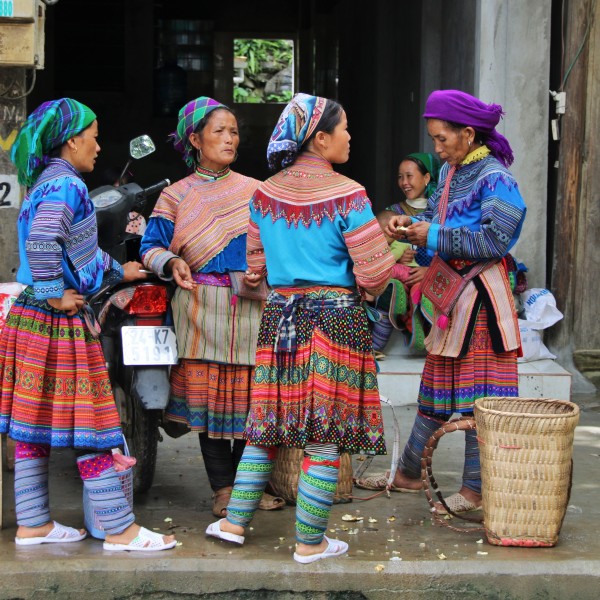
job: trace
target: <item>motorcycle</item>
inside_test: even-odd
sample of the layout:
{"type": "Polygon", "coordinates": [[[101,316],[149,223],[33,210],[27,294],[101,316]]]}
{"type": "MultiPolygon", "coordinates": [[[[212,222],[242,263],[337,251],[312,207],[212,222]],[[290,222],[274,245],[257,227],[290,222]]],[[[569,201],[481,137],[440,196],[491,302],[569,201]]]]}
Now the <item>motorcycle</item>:
{"type": "MultiPolygon", "coordinates": [[[[123,431],[129,452],[138,460],[134,472],[134,492],[141,493],[148,491],[152,485],[156,464],[158,442],[162,440],[158,427],[169,397],[169,366],[178,362],[175,334],[168,308],[173,289],[171,284],[150,274],[148,279],[131,282],[105,285],[88,300],[101,329],[100,339],[123,431]]],[[[98,187],[89,193],[96,210],[99,246],[120,263],[139,259],[141,235],[125,232],[130,212],[143,214],[150,200],[171,183],[167,178],[144,189],[134,182],[121,184],[132,160],[142,158],[156,150],[149,136],[141,136],[130,141],[130,158],[116,184],[98,187]]]]}

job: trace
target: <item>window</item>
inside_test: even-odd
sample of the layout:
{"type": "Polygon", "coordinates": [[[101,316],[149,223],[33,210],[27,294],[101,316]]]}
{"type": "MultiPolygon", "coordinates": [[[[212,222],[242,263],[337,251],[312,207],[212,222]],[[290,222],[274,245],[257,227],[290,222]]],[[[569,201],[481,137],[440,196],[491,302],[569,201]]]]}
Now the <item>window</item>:
{"type": "Polygon", "coordinates": [[[259,104],[264,103],[286,103],[292,98],[294,91],[294,42],[290,39],[249,39],[241,38],[233,40],[233,94],[234,102],[259,104]]]}

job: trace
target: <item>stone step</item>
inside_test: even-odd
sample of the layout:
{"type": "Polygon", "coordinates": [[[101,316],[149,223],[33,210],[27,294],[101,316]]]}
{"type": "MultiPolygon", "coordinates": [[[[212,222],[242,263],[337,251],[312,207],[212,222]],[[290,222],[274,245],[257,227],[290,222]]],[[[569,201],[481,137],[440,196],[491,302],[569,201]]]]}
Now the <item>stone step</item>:
{"type": "MultiPolygon", "coordinates": [[[[387,398],[393,406],[416,404],[419,388],[421,375],[425,361],[425,355],[412,353],[404,346],[403,338],[398,332],[394,332],[392,338],[384,350],[385,358],[379,362],[379,369],[378,380],[380,393],[387,398]]],[[[562,400],[571,400],[571,373],[555,361],[546,359],[528,362],[520,362],[518,366],[519,376],[519,396],[526,398],[550,398],[562,400]]]]}

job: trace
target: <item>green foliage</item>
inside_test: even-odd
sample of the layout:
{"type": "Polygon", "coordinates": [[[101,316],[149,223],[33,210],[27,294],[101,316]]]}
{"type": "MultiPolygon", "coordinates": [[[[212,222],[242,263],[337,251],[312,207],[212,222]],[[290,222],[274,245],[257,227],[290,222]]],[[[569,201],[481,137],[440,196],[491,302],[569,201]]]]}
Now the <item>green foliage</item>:
{"type": "Polygon", "coordinates": [[[264,94],[265,83],[276,73],[293,64],[293,41],[283,39],[234,39],[234,57],[245,57],[247,65],[244,71],[246,82],[234,85],[234,102],[253,103],[273,102],[284,103],[288,102],[292,96],[292,91],[284,90],[278,94],[264,94]],[[249,79],[251,85],[246,84],[249,79]]]}

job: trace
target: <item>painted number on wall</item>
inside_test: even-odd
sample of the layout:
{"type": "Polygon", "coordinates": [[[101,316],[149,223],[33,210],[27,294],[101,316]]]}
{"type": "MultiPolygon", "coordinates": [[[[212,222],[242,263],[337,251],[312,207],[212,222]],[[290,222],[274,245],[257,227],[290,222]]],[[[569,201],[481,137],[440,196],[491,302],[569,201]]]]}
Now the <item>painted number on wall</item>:
{"type": "Polygon", "coordinates": [[[17,176],[13,175],[0,174],[0,208],[7,207],[18,208],[20,204],[20,185],[19,187],[17,176]]]}

